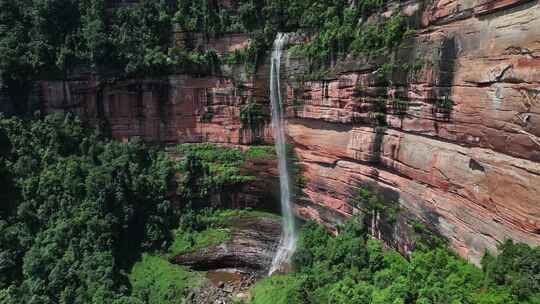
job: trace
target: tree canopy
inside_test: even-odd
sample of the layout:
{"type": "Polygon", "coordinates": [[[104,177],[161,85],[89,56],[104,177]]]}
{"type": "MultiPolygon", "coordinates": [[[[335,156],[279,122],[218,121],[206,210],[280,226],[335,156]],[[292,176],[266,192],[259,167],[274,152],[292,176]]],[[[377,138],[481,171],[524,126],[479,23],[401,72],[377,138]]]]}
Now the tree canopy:
{"type": "Polygon", "coordinates": [[[257,284],[252,291],[254,304],[277,303],[394,304],[402,303],[433,304],[495,304],[540,303],[540,289],[538,285],[540,274],[540,247],[532,248],[524,244],[515,244],[511,240],[500,245],[500,255],[496,257],[486,255],[483,260],[483,268],[480,269],[464,260],[439,243],[431,247],[422,247],[415,249],[408,260],[393,249],[386,248],[382,242],[371,237],[360,220],[354,218],[339,228],[339,234],[335,237],[331,236],[323,226],[311,222],[303,227],[297,250],[293,258],[293,264],[297,272],[283,276],[270,277],[257,284]]]}
{"type": "MultiPolygon", "coordinates": [[[[202,209],[212,193],[227,191],[238,191],[238,186],[253,179],[239,170],[246,156],[239,151],[207,145],[177,148],[184,157],[181,161],[174,161],[168,153],[151,148],[137,140],[123,143],[106,139],[85,126],[75,116],[55,114],[40,120],[26,121],[16,118],[0,118],[0,174],[2,203],[0,210],[0,303],[131,303],[131,288],[127,275],[142,253],[165,252],[173,244],[174,232],[181,222],[186,230],[196,222],[189,220],[195,210],[202,209]]],[[[167,269],[172,268],[160,262],[155,262],[167,269]]],[[[141,286],[137,285],[139,296],[141,286]]]]}

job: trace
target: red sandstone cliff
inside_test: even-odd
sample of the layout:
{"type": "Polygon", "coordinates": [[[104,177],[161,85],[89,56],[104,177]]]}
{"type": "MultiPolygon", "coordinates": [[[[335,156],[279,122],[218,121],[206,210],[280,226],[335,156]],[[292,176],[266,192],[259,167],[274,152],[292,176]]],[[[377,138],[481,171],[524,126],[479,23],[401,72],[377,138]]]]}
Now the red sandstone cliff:
{"type": "MultiPolygon", "coordinates": [[[[497,243],[508,237],[531,244],[540,244],[540,4],[536,1],[496,0],[439,0],[424,8],[414,0],[389,7],[389,11],[399,9],[406,14],[420,16],[421,26],[412,42],[413,47],[399,52],[395,57],[422,66],[415,74],[394,73],[384,85],[377,80],[375,62],[353,59],[336,64],[337,76],[324,81],[300,82],[297,76],[303,72],[303,60],[286,55],[289,110],[288,134],[301,160],[306,180],[303,197],[299,198],[297,211],[302,217],[313,218],[331,224],[358,211],[350,203],[359,187],[368,185],[399,206],[400,215],[392,228],[382,227],[380,236],[406,253],[412,242],[409,225],[410,219],[419,220],[450,240],[451,247],[476,263],[485,250],[495,250],[497,243]],[[374,100],[384,98],[386,127],[374,127],[371,116],[374,100]],[[440,109],[435,104],[444,98],[452,100],[455,105],[450,109],[440,109]]],[[[271,129],[267,127],[253,130],[242,128],[239,117],[240,109],[252,96],[267,104],[267,66],[262,66],[256,75],[247,76],[241,67],[224,67],[223,75],[199,78],[186,75],[174,75],[158,80],[128,80],[106,83],[85,79],[67,82],[69,97],[64,101],[62,83],[41,82],[41,93],[47,112],[70,110],[78,113],[94,124],[105,121],[116,138],[123,140],[136,136],[152,141],[172,143],[204,141],[233,144],[249,144],[256,139],[271,142],[271,129]]],[[[201,43],[224,53],[246,45],[247,37],[237,35],[201,43]]]]}
{"type": "MultiPolygon", "coordinates": [[[[386,191],[388,199],[397,201],[402,211],[410,217],[416,217],[449,239],[451,246],[463,256],[477,262],[485,250],[494,250],[498,242],[508,238],[532,244],[540,244],[540,5],[535,1],[439,1],[421,15],[423,24],[414,39],[413,48],[396,55],[408,58],[409,62],[420,60],[422,67],[415,75],[391,75],[391,85],[383,88],[378,86],[373,66],[348,63],[337,78],[322,82],[307,82],[300,85],[290,82],[289,97],[303,100],[303,106],[294,110],[297,118],[289,120],[289,134],[302,158],[308,182],[305,191],[311,202],[329,207],[347,215],[354,212],[349,203],[355,192],[354,188],[364,184],[377,185],[386,191]],[[370,107],[378,96],[386,98],[388,128],[368,127],[370,107]],[[434,104],[443,98],[448,98],[456,104],[450,109],[438,109],[434,104]],[[395,110],[395,101],[406,100],[406,109],[395,110]]],[[[408,245],[398,228],[383,237],[399,246],[408,245]]],[[[412,1],[399,8],[405,13],[415,14],[419,4],[412,1]]],[[[308,204],[302,211],[311,216],[316,216],[308,204]]]]}

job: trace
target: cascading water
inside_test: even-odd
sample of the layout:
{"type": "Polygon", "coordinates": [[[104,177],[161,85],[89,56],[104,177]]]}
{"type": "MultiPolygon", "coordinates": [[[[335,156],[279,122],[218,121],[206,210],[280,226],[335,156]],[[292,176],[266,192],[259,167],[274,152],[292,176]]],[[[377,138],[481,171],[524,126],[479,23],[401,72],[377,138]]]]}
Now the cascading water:
{"type": "Polygon", "coordinates": [[[296,248],[296,244],[297,238],[293,212],[291,205],[291,200],[289,176],[285,138],[283,111],[280,82],[280,68],[282,52],[283,47],[287,40],[287,35],[283,33],[279,33],[275,39],[271,59],[270,90],[270,96],[272,108],[272,121],[274,132],[275,142],[275,146],[278,158],[278,166],[280,177],[281,204],[282,214],[282,233],[281,238],[277,252],[273,259],[269,274],[271,274],[280,269],[284,262],[287,262],[296,248]]]}

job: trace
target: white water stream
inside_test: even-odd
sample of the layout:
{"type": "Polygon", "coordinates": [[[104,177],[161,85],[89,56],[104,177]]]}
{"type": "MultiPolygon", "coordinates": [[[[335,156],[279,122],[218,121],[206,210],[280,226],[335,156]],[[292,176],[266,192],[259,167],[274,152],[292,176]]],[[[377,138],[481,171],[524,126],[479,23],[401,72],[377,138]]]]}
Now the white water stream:
{"type": "Polygon", "coordinates": [[[288,38],[287,34],[279,33],[275,39],[271,59],[270,84],[270,96],[272,108],[272,121],[274,132],[275,142],[275,146],[278,158],[278,167],[279,171],[281,199],[282,221],[282,234],[277,252],[273,259],[269,274],[271,274],[280,269],[290,259],[296,248],[297,236],[291,203],[290,184],[287,160],[287,152],[285,140],[284,121],[284,111],[282,102],[280,82],[280,69],[282,53],[283,48],[288,38]]]}

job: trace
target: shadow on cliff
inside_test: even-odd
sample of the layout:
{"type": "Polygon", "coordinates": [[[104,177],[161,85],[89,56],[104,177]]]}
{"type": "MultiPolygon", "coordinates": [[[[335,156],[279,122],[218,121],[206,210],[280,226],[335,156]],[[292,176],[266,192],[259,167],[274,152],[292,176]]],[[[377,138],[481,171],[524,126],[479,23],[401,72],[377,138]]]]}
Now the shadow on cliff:
{"type": "Polygon", "coordinates": [[[440,223],[438,214],[427,209],[421,211],[421,215],[417,215],[405,208],[408,204],[406,200],[401,193],[391,188],[384,186],[375,176],[374,180],[362,182],[357,189],[351,191],[350,195],[355,198],[350,203],[360,212],[363,223],[374,238],[382,240],[388,245],[396,249],[403,254],[407,256],[411,253],[414,248],[420,245],[436,246],[445,240],[439,236],[441,235],[437,228],[440,223]]]}
{"type": "Polygon", "coordinates": [[[437,131],[439,130],[438,121],[447,122],[451,120],[454,103],[451,99],[452,89],[454,82],[455,68],[458,51],[457,41],[455,37],[446,37],[441,45],[439,56],[439,68],[436,86],[432,88],[428,95],[428,99],[432,102],[432,113],[434,120],[434,126],[437,131]]]}

